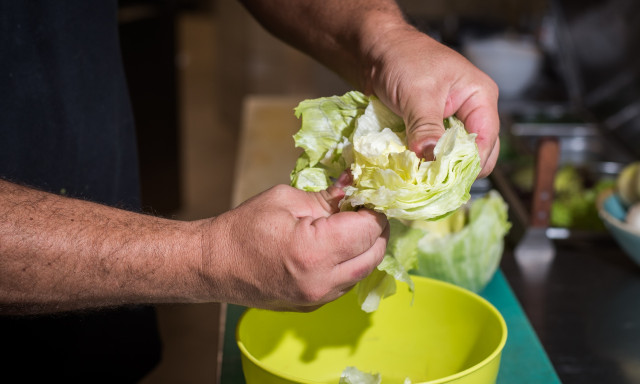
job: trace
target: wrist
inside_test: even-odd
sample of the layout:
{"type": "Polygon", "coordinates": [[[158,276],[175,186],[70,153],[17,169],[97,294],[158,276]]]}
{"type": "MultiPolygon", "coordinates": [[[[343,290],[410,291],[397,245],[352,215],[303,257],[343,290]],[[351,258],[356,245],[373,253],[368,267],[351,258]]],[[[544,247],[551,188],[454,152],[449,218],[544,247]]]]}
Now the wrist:
{"type": "Polygon", "coordinates": [[[358,84],[363,92],[367,94],[375,93],[374,80],[380,72],[380,68],[384,61],[385,53],[392,49],[395,45],[417,32],[414,27],[407,23],[400,12],[380,11],[375,9],[368,12],[362,21],[358,37],[358,51],[361,56],[359,72],[358,84]]]}
{"type": "Polygon", "coordinates": [[[193,277],[194,294],[193,299],[197,302],[228,302],[232,293],[229,289],[228,283],[232,278],[234,271],[230,262],[231,246],[230,241],[231,237],[229,225],[222,219],[226,214],[217,217],[200,220],[192,223],[197,230],[199,239],[199,247],[190,269],[193,277]]]}
{"type": "MultiPolygon", "coordinates": [[[[188,303],[210,301],[203,295],[199,278],[200,263],[202,250],[202,234],[200,222],[178,221],[160,218],[144,218],[145,223],[140,226],[137,236],[137,240],[132,240],[129,259],[131,265],[123,264],[123,268],[138,271],[138,286],[131,286],[135,290],[134,295],[139,294],[139,298],[133,298],[132,302],[167,303],[188,303]],[[151,273],[139,274],[145,271],[151,271],[151,273]]],[[[127,276],[128,270],[119,272],[119,276],[127,276]]]]}

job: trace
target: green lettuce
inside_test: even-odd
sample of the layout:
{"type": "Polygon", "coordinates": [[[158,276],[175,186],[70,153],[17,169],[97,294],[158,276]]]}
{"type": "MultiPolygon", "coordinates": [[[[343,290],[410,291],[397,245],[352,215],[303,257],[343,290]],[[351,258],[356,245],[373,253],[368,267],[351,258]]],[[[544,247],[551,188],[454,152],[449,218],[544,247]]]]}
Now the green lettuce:
{"type": "MultiPolygon", "coordinates": [[[[445,132],[434,147],[434,161],[426,161],[407,148],[406,129],[403,119],[393,112],[374,96],[368,97],[359,92],[353,91],[342,95],[302,101],[295,110],[295,116],[302,119],[302,126],[294,136],[295,145],[303,150],[291,174],[291,186],[308,191],[319,191],[327,188],[346,170],[350,170],[353,177],[352,185],[345,188],[345,197],[340,203],[341,210],[352,210],[363,206],[386,214],[389,219],[406,220],[436,220],[452,213],[469,200],[471,186],[480,171],[480,160],[474,134],[467,133],[462,122],[453,116],[444,120],[445,132]]],[[[372,274],[360,282],[356,288],[362,309],[368,312],[376,310],[381,299],[395,293],[396,280],[406,283],[411,291],[414,285],[408,273],[417,263],[417,251],[399,252],[409,241],[413,242],[421,232],[398,229],[401,222],[391,220],[392,230],[406,232],[407,238],[392,236],[383,261],[372,274]]]]}
{"type": "MultiPolygon", "coordinates": [[[[382,380],[381,375],[378,373],[373,374],[360,371],[360,370],[353,366],[349,366],[343,370],[340,379],[339,384],[381,384],[382,380]]],[[[411,379],[407,377],[403,382],[403,384],[412,384],[411,379]]]]}
{"type": "Polygon", "coordinates": [[[422,235],[421,231],[409,227],[403,224],[399,220],[393,219],[389,219],[390,231],[390,236],[385,255],[382,262],[378,266],[369,276],[357,284],[356,289],[358,300],[363,311],[368,312],[372,312],[377,309],[382,299],[395,293],[396,289],[396,280],[407,284],[409,290],[413,292],[414,285],[408,272],[417,265],[417,249],[415,245],[422,235]]]}
{"type": "Polygon", "coordinates": [[[381,375],[378,373],[373,374],[360,371],[355,367],[350,366],[345,368],[340,377],[339,384],[381,384],[381,375]]]}
{"type": "Polygon", "coordinates": [[[330,178],[336,178],[346,169],[350,166],[350,156],[345,157],[343,153],[345,148],[349,149],[351,145],[349,140],[354,130],[357,118],[363,115],[369,103],[369,99],[359,92],[351,91],[342,96],[336,96],[302,101],[295,109],[295,116],[302,119],[302,125],[299,131],[293,136],[296,147],[302,148],[303,152],[297,161],[295,168],[291,174],[292,185],[297,188],[309,191],[318,191],[326,189],[331,183],[330,178]]]}
{"type": "Polygon", "coordinates": [[[369,312],[375,311],[383,298],[390,296],[396,291],[396,280],[405,283],[412,292],[413,284],[409,275],[419,275],[449,282],[475,292],[481,291],[491,279],[499,266],[504,248],[504,238],[510,229],[512,224],[508,221],[508,206],[498,191],[492,190],[484,196],[464,205],[446,217],[436,220],[409,221],[394,219],[389,220],[390,236],[384,259],[374,272],[357,284],[355,288],[362,310],[369,312]]]}
{"type": "Polygon", "coordinates": [[[405,253],[415,253],[415,261],[413,265],[409,265],[410,273],[446,281],[476,292],[481,291],[491,279],[498,268],[504,249],[504,237],[511,227],[508,217],[508,208],[506,203],[497,191],[492,190],[486,195],[462,207],[453,214],[439,221],[416,221],[396,224],[404,233],[391,226],[391,236],[397,243],[401,237],[404,241],[404,247],[391,250],[394,255],[405,253]]]}
{"type": "Polygon", "coordinates": [[[390,218],[410,220],[429,220],[445,216],[470,199],[469,189],[480,171],[480,160],[475,140],[476,135],[467,133],[462,123],[455,116],[445,119],[445,132],[434,148],[434,161],[424,161],[407,147],[404,121],[375,97],[367,97],[355,90],[344,95],[303,101],[295,110],[296,117],[302,118],[302,128],[294,135],[295,145],[304,149],[291,175],[292,186],[309,191],[325,190],[345,169],[350,169],[353,177],[353,184],[345,189],[346,195],[341,204],[342,209],[347,210],[362,206],[384,213],[390,218]]]}

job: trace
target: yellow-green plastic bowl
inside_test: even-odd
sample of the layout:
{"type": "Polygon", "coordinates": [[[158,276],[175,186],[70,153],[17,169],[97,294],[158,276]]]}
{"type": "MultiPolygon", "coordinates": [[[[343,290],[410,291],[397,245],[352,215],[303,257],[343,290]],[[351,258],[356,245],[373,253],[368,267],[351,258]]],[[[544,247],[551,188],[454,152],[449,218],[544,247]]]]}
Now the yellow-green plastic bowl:
{"type": "Polygon", "coordinates": [[[276,312],[249,308],[241,317],[236,330],[236,339],[241,352],[243,370],[247,384],[331,383],[338,384],[342,371],[350,365],[364,372],[381,374],[383,384],[403,383],[406,377],[413,383],[467,383],[482,384],[495,383],[499,369],[501,354],[507,338],[506,324],[500,313],[487,301],[472,292],[449,283],[414,275],[415,297],[400,283],[395,295],[383,299],[378,310],[368,315],[360,309],[353,291],[311,313],[276,312]]]}

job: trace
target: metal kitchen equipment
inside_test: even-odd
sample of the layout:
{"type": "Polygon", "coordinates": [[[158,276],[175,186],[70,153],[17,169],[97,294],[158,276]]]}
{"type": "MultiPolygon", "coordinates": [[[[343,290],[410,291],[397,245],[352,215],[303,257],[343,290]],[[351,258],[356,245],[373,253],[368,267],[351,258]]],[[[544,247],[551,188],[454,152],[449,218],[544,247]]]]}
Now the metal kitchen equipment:
{"type": "Polygon", "coordinates": [[[559,158],[559,146],[558,139],[554,137],[541,137],[538,142],[538,147],[536,157],[535,182],[529,225],[523,237],[515,248],[514,253],[516,260],[528,278],[538,281],[544,278],[549,265],[552,261],[555,253],[554,243],[546,236],[546,231],[549,226],[551,205],[553,200],[553,186],[559,158]]]}

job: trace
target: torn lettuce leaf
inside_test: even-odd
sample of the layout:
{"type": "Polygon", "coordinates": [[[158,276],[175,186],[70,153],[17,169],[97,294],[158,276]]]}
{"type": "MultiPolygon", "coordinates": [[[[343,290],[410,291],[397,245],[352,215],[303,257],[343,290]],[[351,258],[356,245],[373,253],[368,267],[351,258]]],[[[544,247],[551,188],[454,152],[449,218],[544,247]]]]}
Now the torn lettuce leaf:
{"type": "MultiPolygon", "coordinates": [[[[434,161],[425,161],[408,149],[404,121],[374,96],[368,97],[356,91],[342,95],[302,101],[295,110],[295,116],[302,119],[302,126],[294,136],[295,146],[304,149],[291,174],[291,185],[299,189],[316,192],[328,188],[343,171],[350,170],[353,177],[353,184],[345,188],[345,198],[339,203],[342,211],[365,207],[384,213],[389,219],[408,220],[435,220],[449,215],[469,200],[471,186],[480,171],[480,160],[474,134],[467,133],[461,121],[452,116],[444,120],[445,132],[434,148],[434,161]]],[[[418,241],[410,236],[406,239],[399,236],[397,240],[390,239],[388,253],[376,270],[356,286],[362,309],[369,312],[377,309],[381,299],[395,293],[396,280],[403,282],[413,291],[413,285],[408,272],[417,263],[416,248],[406,245],[418,241]],[[408,253],[399,250],[407,247],[408,253]]],[[[400,227],[391,220],[392,229],[400,227]]],[[[410,231],[414,237],[422,232],[410,231]]]]}
{"type": "Polygon", "coordinates": [[[296,116],[302,119],[302,127],[294,136],[295,144],[304,150],[291,174],[292,186],[313,192],[325,189],[331,184],[331,178],[337,178],[345,169],[350,169],[353,177],[353,184],[345,189],[346,195],[341,204],[342,209],[347,210],[362,206],[384,213],[390,218],[409,220],[428,220],[446,216],[470,199],[469,189],[480,171],[480,160],[475,140],[476,135],[467,133],[462,123],[455,117],[445,119],[445,132],[436,145],[433,161],[425,161],[407,148],[405,126],[402,118],[395,114],[374,96],[367,97],[355,90],[344,95],[303,101],[295,110],[296,116]]]}
{"type": "Polygon", "coordinates": [[[327,189],[332,183],[324,169],[315,167],[305,168],[296,173],[292,177],[292,185],[299,189],[308,191],[317,192],[327,189]]]}
{"type": "Polygon", "coordinates": [[[378,373],[373,374],[360,371],[356,367],[350,366],[343,370],[340,379],[339,384],[381,384],[381,375],[378,373]]]}
{"type": "Polygon", "coordinates": [[[327,97],[302,101],[295,109],[295,116],[302,119],[302,125],[299,131],[294,135],[295,145],[305,150],[301,156],[304,160],[298,162],[292,175],[299,172],[308,167],[315,167],[324,171],[327,177],[338,177],[349,165],[343,154],[345,146],[350,146],[349,139],[353,132],[357,118],[363,114],[369,103],[368,98],[359,92],[351,91],[342,96],[327,97]]]}
{"type": "Polygon", "coordinates": [[[375,311],[379,306],[381,300],[386,297],[393,295],[396,291],[396,280],[407,284],[412,293],[414,289],[414,285],[408,273],[408,269],[402,264],[399,259],[390,255],[385,255],[382,261],[371,274],[356,285],[357,298],[362,310],[368,313],[375,311]]]}
{"type": "Polygon", "coordinates": [[[405,283],[410,291],[413,292],[414,285],[408,272],[417,265],[417,249],[416,245],[423,232],[404,225],[398,219],[389,219],[390,231],[390,236],[385,255],[382,262],[377,267],[369,276],[358,283],[355,287],[360,305],[362,310],[369,313],[375,311],[378,307],[382,299],[395,293],[396,289],[396,280],[405,283]]]}
{"type": "Polygon", "coordinates": [[[395,293],[397,281],[407,283],[410,290],[414,291],[410,275],[419,275],[449,282],[475,292],[480,292],[489,282],[499,266],[504,248],[504,238],[510,229],[512,224],[508,221],[508,206],[500,194],[493,189],[484,196],[464,205],[446,217],[437,220],[423,221],[409,221],[389,219],[390,237],[383,261],[372,274],[358,283],[355,287],[362,310],[369,312],[375,311],[382,299],[395,293]]]}

